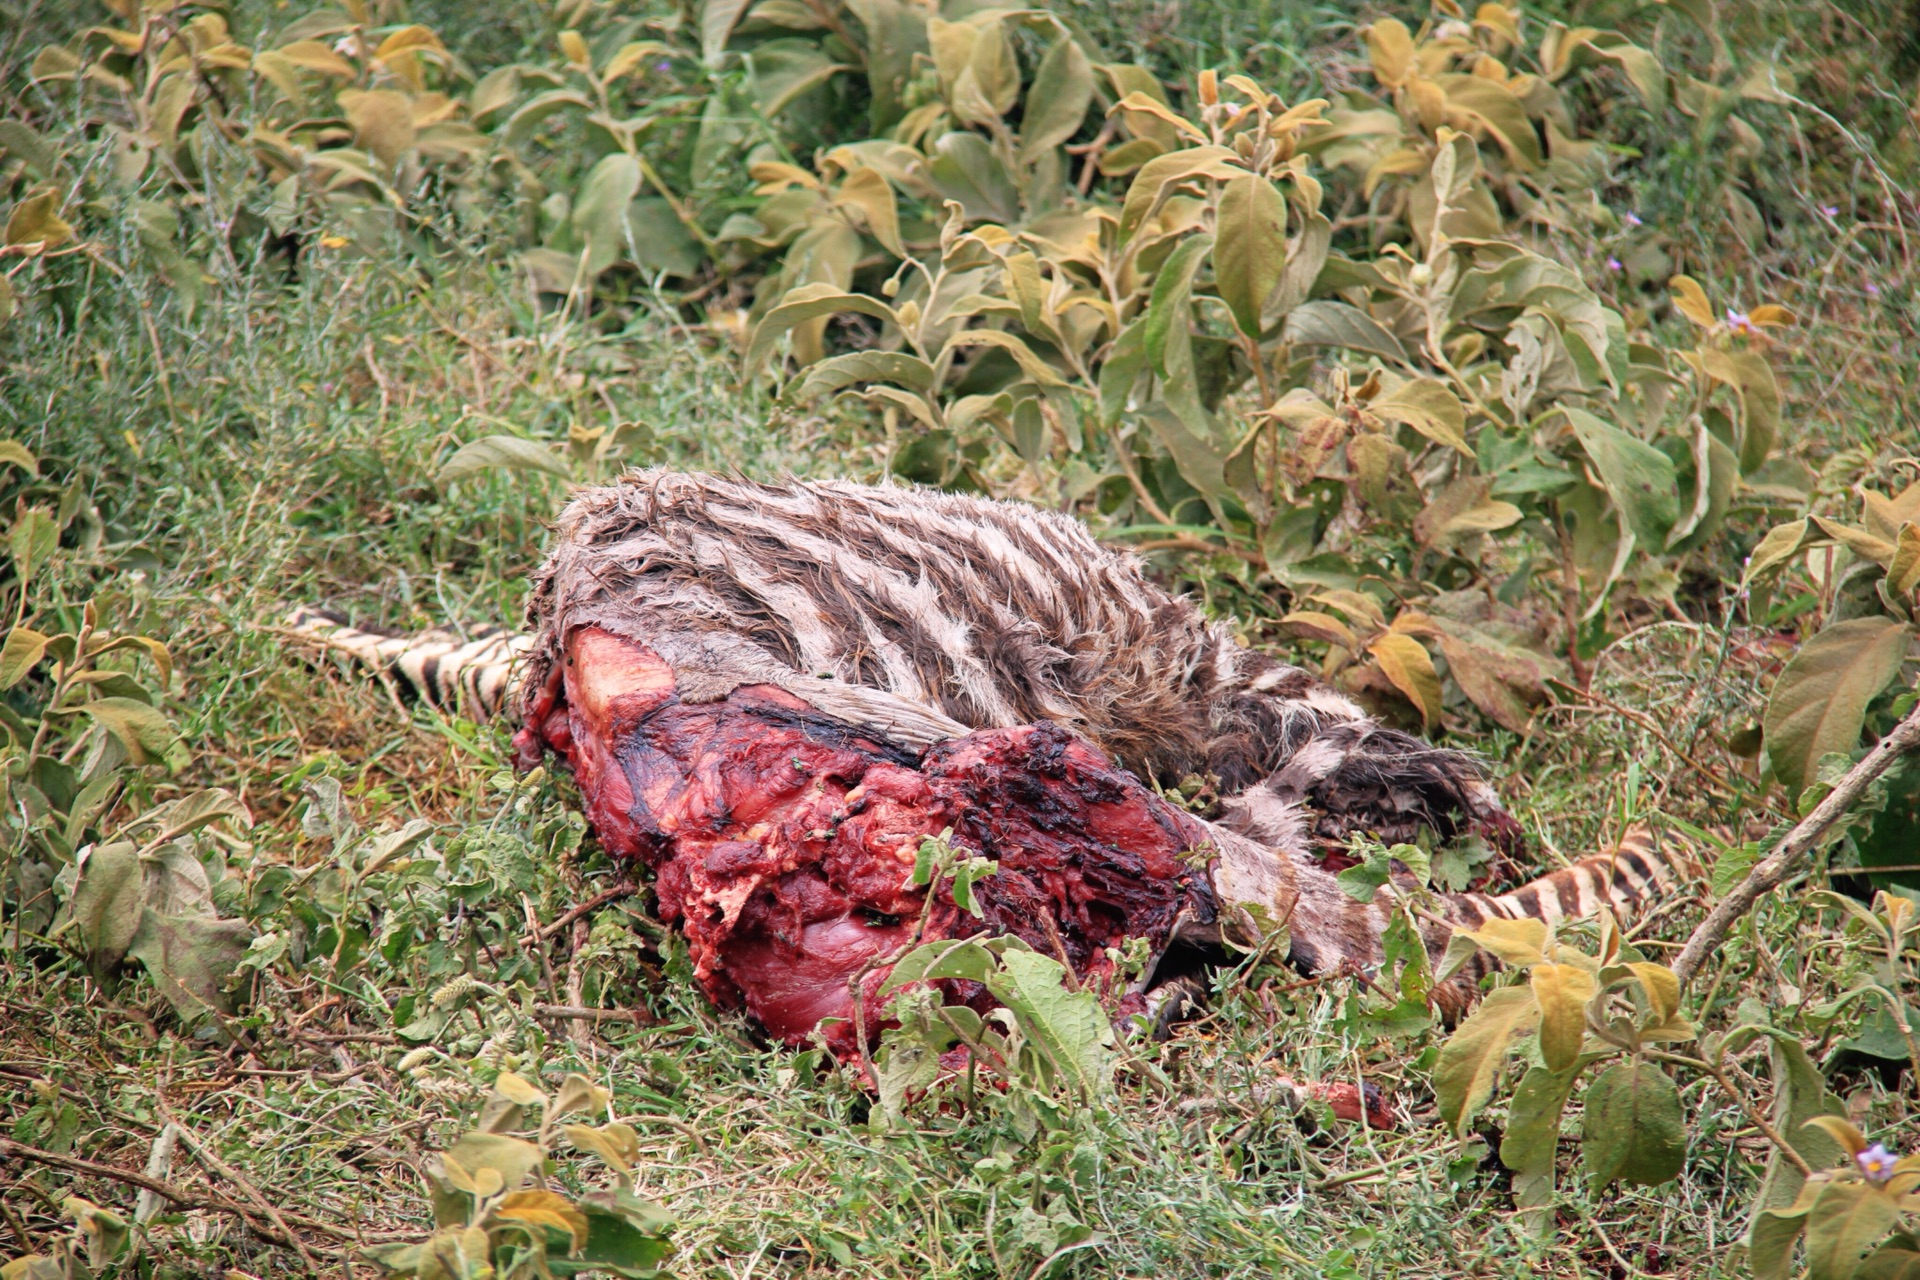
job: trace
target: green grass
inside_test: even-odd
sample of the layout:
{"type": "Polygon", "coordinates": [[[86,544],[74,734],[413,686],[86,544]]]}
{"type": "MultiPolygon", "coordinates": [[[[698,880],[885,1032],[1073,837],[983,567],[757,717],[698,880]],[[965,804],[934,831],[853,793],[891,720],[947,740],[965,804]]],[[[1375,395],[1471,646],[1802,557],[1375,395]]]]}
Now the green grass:
{"type": "MultiPolygon", "coordinates": [[[[504,731],[399,708],[348,671],[307,661],[271,628],[289,603],[325,601],[390,626],[515,619],[563,486],[521,472],[438,487],[434,473],[456,444],[508,425],[537,436],[639,423],[628,462],[873,479],[888,470],[887,442],[869,422],[802,415],[741,384],[730,340],[669,298],[642,298],[591,325],[541,309],[468,231],[390,263],[308,244],[296,271],[241,239],[208,254],[206,290],[193,313],[155,272],[113,268],[140,254],[127,206],[105,211],[96,253],[20,268],[35,302],[0,333],[0,436],[31,448],[98,513],[98,541],[70,538],[34,607],[67,624],[89,598],[115,627],[164,637],[183,671],[168,700],[194,754],[183,773],[136,787],[128,810],[208,785],[232,789],[258,824],[223,850],[239,901],[259,905],[276,867],[312,868],[328,854],[301,826],[302,779],[337,777],[360,823],[377,831],[425,816],[458,874],[374,921],[409,935],[409,949],[333,972],[315,955],[267,967],[230,1038],[188,1034],[144,977],[102,984],[55,946],[0,950],[0,1125],[18,1143],[127,1170],[145,1170],[161,1127],[178,1122],[218,1157],[201,1161],[183,1141],[158,1177],[251,1210],[165,1209],[146,1223],[141,1275],[298,1274],[304,1259],[245,1226],[272,1223],[250,1196],[336,1229],[301,1231],[323,1274],[372,1274],[356,1244],[426,1231],[431,1213],[418,1165],[469,1127],[497,1070],[549,1080],[576,1069],[613,1090],[613,1111],[642,1132],[638,1188],[677,1217],[675,1273],[687,1276],[1732,1275],[1766,1142],[1707,1079],[1685,1083],[1693,1140],[1686,1175],[1666,1188],[1594,1191],[1579,1182],[1566,1140],[1556,1234],[1530,1241],[1497,1161],[1439,1127],[1427,1078],[1440,1034],[1374,1040],[1342,1029],[1355,983],[1296,984],[1267,966],[1227,972],[1213,1011],[1162,1046],[1134,1045],[1111,1109],[1073,1112],[1063,1132],[1029,1143],[1003,1107],[926,1109],[903,1131],[872,1127],[867,1096],[809,1055],[760,1046],[743,1020],[705,1005],[672,942],[630,902],[538,950],[518,946],[530,918],[551,922],[616,874],[597,852],[568,853],[565,781],[509,782],[504,731]],[[1280,1079],[1370,1079],[1392,1095],[1404,1123],[1384,1135],[1298,1120],[1278,1087],[1280,1079]],[[442,1053],[402,1073],[397,1024],[461,971],[502,989],[461,1012],[434,1042],[442,1053]],[[581,1029],[535,1010],[570,996],[637,1016],[581,1029]]],[[[1817,112],[1762,105],[1769,150],[1748,163],[1699,153],[1672,120],[1621,119],[1616,135],[1642,152],[1604,199],[1641,213],[1649,242],[1741,308],[1774,297],[1804,317],[1779,354],[1789,385],[1790,454],[1841,485],[1920,435],[1920,274],[1914,271],[1912,54],[1882,31],[1911,15],[1756,3],[1723,7],[1734,51],[1810,66],[1808,100],[1874,143],[1873,161],[1817,112]],[[1727,171],[1768,219],[1764,241],[1743,241],[1721,195],[1727,171]]],[[[1503,733],[1477,739],[1548,861],[1594,849],[1646,812],[1761,826],[1784,815],[1718,743],[1757,715],[1774,656],[1748,634],[1725,653],[1717,615],[1638,629],[1599,662],[1591,701],[1569,701],[1524,742],[1503,733]]],[[[1351,10],[1223,1],[1121,5],[1087,19],[1110,48],[1136,48],[1172,71],[1238,62],[1304,94],[1337,79],[1351,10]]],[[[1718,1026],[1741,997],[1803,1015],[1852,980],[1855,958],[1788,896],[1765,907],[1720,958],[1718,1026]]],[[[69,1193],[132,1214],[137,1189],[115,1179],[0,1157],[0,1257],[61,1238],[69,1193]]],[[[462,5],[416,7],[478,63],[545,29],[531,3],[490,21],[462,5]]],[[[1888,1146],[1920,1146],[1914,1101],[1852,1068],[1836,1084],[1888,1146]]],[[[66,6],[0,2],[0,68],[72,30],[66,6]]],[[[257,921],[305,948],[314,932],[290,907],[262,907],[257,921]]],[[[1684,937],[1695,899],[1655,921],[1649,942],[1684,937]]],[[[1568,243],[1564,251],[1598,277],[1616,244],[1568,243]]],[[[1819,1060],[1846,1029],[1802,1018],[1819,1060]]],[[[1699,45],[1669,13],[1661,39],[1699,45]]],[[[21,105],[55,125],[44,101],[22,91],[21,105]]],[[[565,1155],[557,1176],[577,1184],[582,1162],[565,1155]]]]}

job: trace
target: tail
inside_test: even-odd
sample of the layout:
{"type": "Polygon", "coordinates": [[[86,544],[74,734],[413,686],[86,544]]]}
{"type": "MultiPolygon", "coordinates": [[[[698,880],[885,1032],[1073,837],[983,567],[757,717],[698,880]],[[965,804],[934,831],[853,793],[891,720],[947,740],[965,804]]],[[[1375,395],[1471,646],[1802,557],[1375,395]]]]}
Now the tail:
{"type": "Polygon", "coordinates": [[[444,627],[413,634],[395,634],[351,626],[342,615],[305,607],[295,609],[281,624],[286,632],[324,648],[344,653],[373,671],[398,683],[407,693],[441,710],[462,712],[488,720],[512,705],[532,638],[497,626],[482,626],[461,634],[444,627]]]}
{"type": "MultiPolygon", "coordinates": [[[[1607,907],[1624,921],[1642,916],[1677,897],[1693,867],[1675,841],[1663,840],[1644,824],[1630,829],[1611,853],[1584,859],[1503,894],[1458,894],[1447,897],[1448,924],[1428,930],[1429,953],[1440,954],[1455,928],[1477,929],[1494,919],[1536,919],[1552,925],[1559,921],[1594,916],[1607,907]]],[[[1450,1022],[1458,1018],[1477,998],[1479,979],[1503,966],[1483,950],[1433,992],[1436,1005],[1450,1022]]]]}

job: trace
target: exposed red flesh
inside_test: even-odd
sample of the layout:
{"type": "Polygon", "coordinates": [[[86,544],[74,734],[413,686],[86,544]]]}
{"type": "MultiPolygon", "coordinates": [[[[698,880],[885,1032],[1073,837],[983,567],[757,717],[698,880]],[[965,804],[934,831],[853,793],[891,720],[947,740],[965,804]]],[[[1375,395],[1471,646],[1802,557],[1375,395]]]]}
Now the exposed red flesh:
{"type": "MultiPolygon", "coordinates": [[[[956,844],[998,860],[999,872],[974,886],[983,917],[962,913],[943,892],[926,911],[925,940],[1009,932],[1048,954],[1061,949],[1082,979],[1111,975],[1109,949],[1137,936],[1164,947],[1183,905],[1205,902],[1205,881],[1190,875],[1181,856],[1207,839],[1205,826],[1169,806],[1086,743],[1050,724],[978,732],[934,748],[921,759],[853,732],[784,690],[765,685],[736,688],[721,701],[693,704],[678,698],[669,666],[644,646],[586,627],[570,641],[562,688],[547,691],[517,745],[523,761],[549,747],[568,760],[584,793],[588,818],[610,853],[642,859],[655,869],[659,912],[686,933],[697,979],[718,1004],[745,1007],[773,1036],[799,1044],[822,1020],[851,1018],[850,977],[907,942],[925,907],[925,892],[907,883],[922,839],[952,827],[956,844]]],[[[853,1027],[843,1021],[826,1029],[830,1042],[851,1048],[853,1027]]],[[[983,1003],[979,988],[955,982],[950,995],[983,1003]]],[[[872,993],[887,975],[877,966],[865,980],[872,993]]]]}

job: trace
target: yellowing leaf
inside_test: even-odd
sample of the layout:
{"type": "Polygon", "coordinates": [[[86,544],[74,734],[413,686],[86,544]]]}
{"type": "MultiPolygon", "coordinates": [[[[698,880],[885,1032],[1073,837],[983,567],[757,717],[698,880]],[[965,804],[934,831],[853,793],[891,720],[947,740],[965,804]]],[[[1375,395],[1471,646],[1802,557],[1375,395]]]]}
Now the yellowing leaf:
{"type": "Polygon", "coordinates": [[[1508,987],[1492,991],[1442,1048],[1432,1077],[1441,1116],[1457,1135],[1465,1136],[1468,1123],[1490,1096],[1494,1077],[1505,1058],[1514,1035],[1532,1029],[1539,1019],[1539,1008],[1529,987],[1508,987]]]}
{"type": "Polygon", "coordinates": [[[1525,968],[1545,961],[1544,948],[1548,931],[1546,923],[1537,919],[1524,918],[1520,919],[1490,919],[1475,930],[1456,929],[1455,933],[1468,939],[1496,956],[1505,964],[1525,968]]]}
{"type": "Polygon", "coordinates": [[[297,67],[346,80],[353,80],[359,74],[354,65],[331,47],[317,40],[294,41],[274,51],[280,58],[297,67]]]}
{"type": "Polygon", "coordinates": [[[492,1212],[499,1218],[559,1229],[571,1236],[571,1252],[578,1252],[585,1244],[589,1230],[589,1222],[586,1215],[569,1199],[554,1192],[541,1189],[529,1189],[514,1192],[504,1197],[492,1212]]]}
{"type": "Polygon", "coordinates": [[[586,42],[577,30],[567,29],[558,34],[557,43],[563,55],[571,66],[584,70],[590,68],[590,53],[586,42]]]}
{"type": "Polygon", "coordinates": [[[1374,400],[1367,409],[1380,418],[1405,424],[1427,438],[1448,446],[1469,457],[1475,456],[1465,438],[1466,411],[1460,400],[1445,383],[1433,378],[1414,378],[1401,383],[1385,396],[1374,400]]]}
{"type": "Polygon", "coordinates": [[[1711,305],[1703,288],[1690,277],[1683,274],[1674,276],[1670,281],[1669,285],[1675,306],[1690,320],[1701,327],[1711,329],[1716,321],[1711,305]]]}
{"type": "Polygon", "coordinates": [[[388,166],[395,165],[414,145],[416,133],[411,104],[405,95],[397,91],[384,89],[368,91],[343,90],[337,97],[355,133],[356,142],[388,166]]]}
{"type": "Polygon", "coordinates": [[[73,237],[73,227],[59,216],[59,192],[47,187],[15,205],[7,220],[3,241],[6,247],[29,257],[55,249],[73,237]]]}
{"type": "Polygon", "coordinates": [[[1646,996],[1653,1015],[1651,1025],[1662,1025],[1674,1018],[1680,1008],[1680,985],[1677,975],[1666,966],[1649,962],[1629,962],[1626,967],[1634,974],[1646,996]]]}
{"type": "Polygon", "coordinates": [[[520,1106],[543,1105],[547,1099],[545,1093],[516,1073],[502,1072],[495,1081],[494,1088],[497,1094],[520,1106]]]}
{"type": "Polygon", "coordinates": [[[1281,625],[1291,628],[1295,633],[1343,647],[1356,653],[1360,647],[1358,639],[1346,624],[1329,614],[1311,611],[1291,611],[1280,620],[1281,625]]]}
{"type": "Polygon", "coordinates": [[[1812,522],[1826,535],[1863,558],[1884,566],[1890,565],[1896,550],[1895,544],[1862,530],[1820,517],[1815,515],[1812,522]]]}
{"type": "Polygon", "coordinates": [[[1920,584],[1920,526],[1910,522],[1900,526],[1894,553],[1889,563],[1886,578],[1887,592],[1896,599],[1903,599],[1911,595],[1920,584]]]}
{"type": "Polygon", "coordinates": [[[1748,317],[1750,323],[1757,326],[1778,327],[1790,326],[1798,323],[1798,319],[1792,311],[1776,304],[1763,304],[1754,308],[1748,317]]]}
{"type": "Polygon", "coordinates": [[[1426,649],[1416,639],[1404,634],[1390,632],[1375,639],[1366,647],[1391,682],[1421,711],[1425,725],[1430,730],[1440,717],[1442,709],[1442,691],[1438,674],[1426,649]]]}
{"type": "Polygon", "coordinates": [[[1411,36],[1405,25],[1396,19],[1388,18],[1369,25],[1364,32],[1375,77],[1386,88],[1401,88],[1407,83],[1413,71],[1415,50],[1411,36]]]}
{"type": "Polygon", "coordinates": [[[1773,528],[1763,537],[1750,556],[1744,577],[1744,582],[1751,582],[1761,574],[1793,559],[1801,549],[1806,539],[1808,524],[1807,520],[1797,520],[1773,528]]]}
{"type": "Polygon", "coordinates": [[[1594,976],[1583,969],[1569,964],[1540,963],[1529,970],[1529,983],[1541,1014],[1540,1043],[1543,1061],[1551,1071],[1560,1072],[1570,1069],[1578,1059],[1586,1035],[1586,1007],[1597,988],[1594,976]]]}

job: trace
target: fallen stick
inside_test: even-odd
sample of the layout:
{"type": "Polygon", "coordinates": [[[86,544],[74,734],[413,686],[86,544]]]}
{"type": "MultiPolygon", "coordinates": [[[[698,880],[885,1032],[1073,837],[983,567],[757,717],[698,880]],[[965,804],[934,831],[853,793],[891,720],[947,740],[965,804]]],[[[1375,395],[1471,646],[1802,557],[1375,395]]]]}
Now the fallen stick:
{"type": "Polygon", "coordinates": [[[1815,809],[1790,830],[1693,932],[1673,966],[1682,986],[1687,985],[1710,953],[1719,947],[1734,923],[1748,913],[1762,896],[1804,869],[1807,856],[1831,826],[1850,810],[1872,782],[1884,773],[1899,757],[1920,745],[1920,706],[1916,708],[1851,769],[1815,809]]]}

